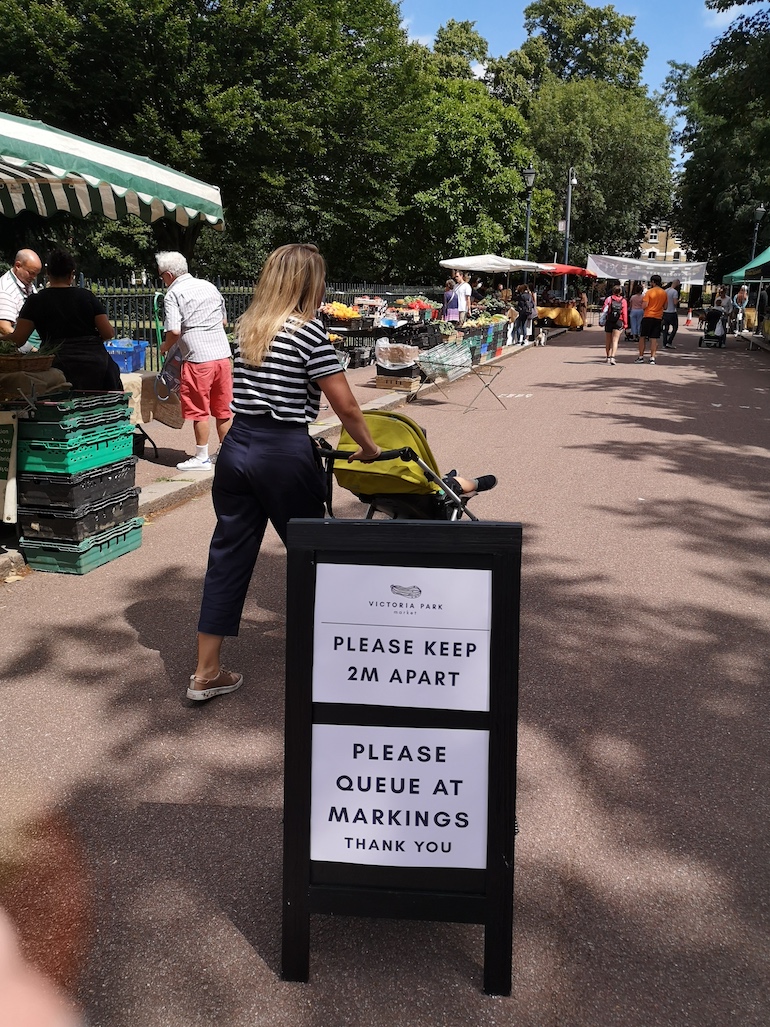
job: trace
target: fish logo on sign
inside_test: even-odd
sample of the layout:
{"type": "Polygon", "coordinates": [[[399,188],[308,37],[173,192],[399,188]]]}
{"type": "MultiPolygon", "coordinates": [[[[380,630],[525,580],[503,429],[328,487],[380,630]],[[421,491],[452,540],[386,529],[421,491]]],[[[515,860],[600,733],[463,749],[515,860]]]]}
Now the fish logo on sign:
{"type": "Polygon", "coordinates": [[[421,597],[421,589],[417,586],[409,586],[391,585],[390,589],[393,594],[403,597],[415,599],[421,597]]]}

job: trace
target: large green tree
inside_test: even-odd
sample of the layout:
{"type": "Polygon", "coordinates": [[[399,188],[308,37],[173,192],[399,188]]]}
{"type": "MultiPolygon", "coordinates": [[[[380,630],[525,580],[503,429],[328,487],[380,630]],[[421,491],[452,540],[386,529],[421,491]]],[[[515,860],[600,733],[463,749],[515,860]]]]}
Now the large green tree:
{"type": "Polygon", "coordinates": [[[613,5],[594,7],[581,0],[535,0],[524,9],[525,28],[529,35],[542,41],[548,52],[548,69],[559,78],[566,81],[586,79],[600,80],[627,88],[639,87],[641,75],[648,48],[632,35],[635,19],[631,16],[619,14],[613,5]]]}
{"type": "MultiPolygon", "coordinates": [[[[555,192],[559,211],[565,208],[569,167],[574,167],[578,183],[572,190],[571,262],[582,262],[590,251],[622,254],[634,252],[644,226],[667,212],[670,203],[671,177],[669,126],[655,102],[640,92],[590,79],[562,82],[552,78],[541,87],[531,117],[530,128],[544,179],[555,192]]],[[[559,234],[544,234],[539,255],[544,258],[564,244],[559,234]]]]}
{"type": "MultiPolygon", "coordinates": [[[[762,200],[770,208],[770,79],[766,73],[770,59],[770,11],[764,9],[738,18],[695,67],[674,64],[668,82],[669,94],[684,119],[677,139],[686,157],[677,190],[677,217],[689,245],[710,262],[709,272],[717,279],[747,262],[751,254],[755,207],[762,200]]],[[[770,218],[760,224],[759,249],[766,247],[770,238],[770,218]]],[[[720,10],[744,6],[734,0],[712,0],[708,5],[720,10]]]]}
{"type": "MultiPolygon", "coordinates": [[[[130,0],[32,0],[23,11],[15,0],[0,0],[0,29],[4,38],[4,78],[0,86],[0,106],[11,112],[48,121],[62,128],[151,157],[221,186],[233,239],[245,239],[259,225],[268,246],[299,237],[317,238],[338,274],[348,272],[351,236],[365,239],[370,253],[381,247],[386,227],[399,212],[402,183],[429,130],[420,115],[428,88],[422,47],[408,43],[393,0],[332,0],[320,6],[311,0],[148,0],[139,5],[130,0]]],[[[173,233],[164,232],[158,241],[173,242],[173,233]]]]}

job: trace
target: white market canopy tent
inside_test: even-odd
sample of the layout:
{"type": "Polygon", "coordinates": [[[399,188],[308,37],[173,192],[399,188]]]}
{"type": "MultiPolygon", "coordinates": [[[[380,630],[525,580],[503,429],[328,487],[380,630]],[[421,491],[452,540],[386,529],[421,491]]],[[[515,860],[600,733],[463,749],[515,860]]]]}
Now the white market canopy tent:
{"type": "Polygon", "coordinates": [[[116,221],[132,213],[147,223],[167,219],[183,227],[199,222],[222,230],[224,222],[219,189],[143,157],[93,142],[35,121],[0,113],[0,215],[14,217],[26,210],[48,218],[59,211],[82,217],[95,213],[116,221]]]}
{"type": "Polygon", "coordinates": [[[493,254],[482,254],[480,255],[454,258],[440,261],[439,265],[444,268],[463,271],[473,271],[489,273],[500,273],[507,274],[522,271],[537,271],[541,268],[537,262],[509,259],[493,254]]]}
{"type": "Polygon", "coordinates": [[[609,279],[647,281],[652,274],[657,274],[666,280],[679,279],[683,286],[702,285],[706,277],[706,262],[695,262],[689,263],[642,260],[604,255],[589,254],[587,268],[600,278],[609,279]]]}

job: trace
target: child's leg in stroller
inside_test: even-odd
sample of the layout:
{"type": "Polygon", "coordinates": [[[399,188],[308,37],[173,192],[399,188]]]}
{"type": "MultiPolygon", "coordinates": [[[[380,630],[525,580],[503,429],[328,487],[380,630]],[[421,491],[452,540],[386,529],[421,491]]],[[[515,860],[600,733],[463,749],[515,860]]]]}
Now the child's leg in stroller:
{"type": "Polygon", "coordinates": [[[488,490],[495,487],[497,483],[497,478],[493,475],[485,475],[472,479],[465,478],[457,475],[456,471],[453,470],[442,479],[457,495],[469,495],[488,490]]]}

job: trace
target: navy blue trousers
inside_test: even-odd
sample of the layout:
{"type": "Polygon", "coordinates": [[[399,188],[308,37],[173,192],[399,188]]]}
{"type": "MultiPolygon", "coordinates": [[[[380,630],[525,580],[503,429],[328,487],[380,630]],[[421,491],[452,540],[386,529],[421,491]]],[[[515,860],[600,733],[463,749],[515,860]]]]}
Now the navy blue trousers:
{"type": "Polygon", "coordinates": [[[268,416],[236,415],[217,457],[212,493],[217,522],[210,546],[198,630],[213,635],[237,635],[247,592],[268,519],[285,544],[287,524],[291,518],[323,518],[326,487],[324,476],[316,461],[306,424],[276,421],[268,416]]]}

